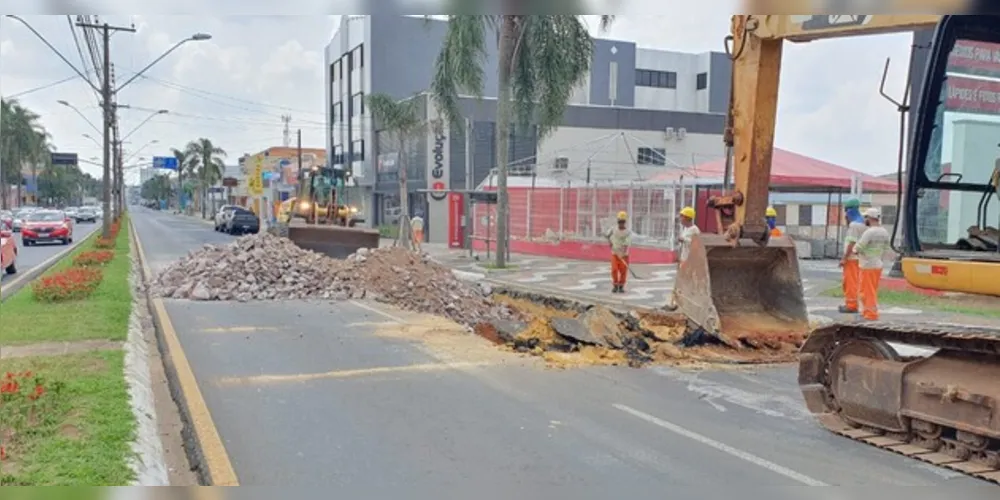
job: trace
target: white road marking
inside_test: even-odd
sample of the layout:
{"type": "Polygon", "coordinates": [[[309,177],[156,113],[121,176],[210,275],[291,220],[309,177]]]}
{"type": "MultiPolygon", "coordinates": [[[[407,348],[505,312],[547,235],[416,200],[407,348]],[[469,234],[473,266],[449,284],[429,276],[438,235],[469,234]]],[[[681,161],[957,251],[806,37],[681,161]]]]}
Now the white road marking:
{"type": "Polygon", "coordinates": [[[735,448],[656,417],[622,404],[612,404],[615,408],[674,433],[690,439],[773,472],[809,486],[830,486],[828,484],[752,454],[735,448]]]}
{"type": "Polygon", "coordinates": [[[350,303],[358,307],[366,310],[381,316],[399,324],[406,324],[407,321],[397,316],[364,303],[357,300],[351,300],[350,303]]]}

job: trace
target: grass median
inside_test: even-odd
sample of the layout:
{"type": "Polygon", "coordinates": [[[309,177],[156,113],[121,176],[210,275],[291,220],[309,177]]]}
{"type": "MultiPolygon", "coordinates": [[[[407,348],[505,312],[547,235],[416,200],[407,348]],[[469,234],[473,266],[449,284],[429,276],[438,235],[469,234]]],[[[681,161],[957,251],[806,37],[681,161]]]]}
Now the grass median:
{"type": "MultiPolygon", "coordinates": [[[[911,291],[891,290],[880,290],[878,294],[878,300],[881,305],[888,305],[921,308],[947,313],[1000,319],[1000,299],[990,297],[968,296],[959,297],[937,296],[930,296],[911,291]]],[[[822,296],[843,298],[843,293],[840,286],[823,291],[822,296]]]]}
{"type": "Polygon", "coordinates": [[[0,375],[4,375],[3,404],[0,409],[3,448],[0,463],[0,486],[86,486],[127,485],[135,478],[129,464],[131,453],[130,445],[135,435],[135,423],[128,401],[127,387],[123,374],[123,351],[113,350],[58,356],[0,360],[0,375]],[[21,381],[21,395],[13,396],[9,380],[21,381]]]}
{"type": "MultiPolygon", "coordinates": [[[[20,345],[33,343],[107,339],[105,340],[124,340],[127,334],[128,322],[131,309],[131,292],[128,278],[131,264],[127,221],[124,217],[121,222],[121,229],[115,240],[115,257],[104,267],[102,281],[90,296],[82,300],[54,303],[41,302],[36,300],[31,286],[27,286],[3,302],[3,324],[0,345],[20,345]]],[[[93,250],[93,243],[99,235],[99,231],[51,268],[42,276],[48,276],[64,270],[72,265],[74,257],[83,252],[93,250]]]]}

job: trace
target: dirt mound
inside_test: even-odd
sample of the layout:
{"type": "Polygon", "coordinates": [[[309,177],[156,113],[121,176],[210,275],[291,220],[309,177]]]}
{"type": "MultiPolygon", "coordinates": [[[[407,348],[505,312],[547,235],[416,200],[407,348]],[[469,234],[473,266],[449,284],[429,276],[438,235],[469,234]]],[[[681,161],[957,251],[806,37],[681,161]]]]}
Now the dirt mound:
{"type": "Polygon", "coordinates": [[[336,260],[298,247],[286,238],[265,233],[242,237],[226,245],[206,245],[174,263],[158,276],[151,289],[156,296],[197,300],[271,300],[324,299],[337,300],[365,298],[395,305],[404,309],[443,316],[465,325],[472,325],[485,320],[519,317],[506,306],[492,302],[484,289],[458,280],[449,269],[413,252],[400,248],[362,249],[345,260],[336,260]]]}

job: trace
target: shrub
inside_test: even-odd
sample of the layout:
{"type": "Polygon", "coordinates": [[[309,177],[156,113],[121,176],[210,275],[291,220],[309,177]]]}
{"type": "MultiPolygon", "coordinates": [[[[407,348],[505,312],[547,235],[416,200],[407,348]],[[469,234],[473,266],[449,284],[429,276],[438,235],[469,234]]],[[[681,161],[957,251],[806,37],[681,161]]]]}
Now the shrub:
{"type": "Polygon", "coordinates": [[[73,265],[79,267],[103,266],[111,261],[114,257],[114,252],[110,250],[97,250],[95,251],[86,251],[79,254],[73,259],[73,265]]]}
{"type": "Polygon", "coordinates": [[[0,382],[0,460],[8,460],[8,450],[11,444],[16,444],[20,433],[30,433],[32,428],[46,423],[47,410],[51,407],[55,399],[62,391],[64,385],[60,382],[49,384],[43,379],[29,371],[21,373],[7,373],[0,382]]]}
{"type": "Polygon", "coordinates": [[[115,246],[115,241],[113,237],[111,239],[99,238],[95,242],[94,246],[99,249],[113,249],[115,246]]]}
{"type": "Polygon", "coordinates": [[[43,277],[32,284],[35,299],[42,302],[61,302],[85,298],[93,292],[102,280],[103,274],[100,268],[90,267],[71,267],[49,276],[43,277]]]}

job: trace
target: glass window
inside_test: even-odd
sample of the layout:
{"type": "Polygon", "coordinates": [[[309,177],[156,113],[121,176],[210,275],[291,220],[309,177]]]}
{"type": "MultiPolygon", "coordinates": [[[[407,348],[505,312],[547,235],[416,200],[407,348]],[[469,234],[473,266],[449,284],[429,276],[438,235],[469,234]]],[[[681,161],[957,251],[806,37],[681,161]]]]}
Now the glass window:
{"type": "Polygon", "coordinates": [[[666,72],[666,81],[665,86],[666,88],[675,89],[677,85],[677,74],[674,72],[666,72]]]}
{"type": "Polygon", "coordinates": [[[697,73],[696,80],[696,90],[702,90],[707,88],[708,82],[708,76],[707,72],[697,73]]]}
{"type": "Polygon", "coordinates": [[[640,147],[638,149],[637,158],[638,164],[645,165],[658,165],[662,166],[665,165],[665,148],[656,148],[640,147]]]}
{"type": "Polygon", "coordinates": [[[333,148],[333,155],[332,164],[337,165],[344,165],[343,146],[339,145],[335,145],[333,148]]]}
{"type": "Polygon", "coordinates": [[[352,142],[352,161],[364,161],[364,140],[358,140],[352,142]]]}
{"type": "Polygon", "coordinates": [[[364,114],[364,93],[360,92],[353,95],[352,100],[352,116],[359,116],[364,114]]]}
{"type": "Polygon", "coordinates": [[[333,122],[339,122],[343,121],[343,104],[340,102],[338,102],[333,105],[332,112],[332,118],[333,122]]]}
{"type": "Polygon", "coordinates": [[[917,190],[916,234],[922,246],[965,249],[977,249],[977,238],[969,238],[970,227],[1000,227],[1000,199],[990,185],[1000,154],[998,139],[1000,133],[1000,44],[980,41],[957,40],[949,55],[937,107],[933,111],[933,125],[927,155],[923,160],[924,175],[917,180],[926,186],[917,190]]]}
{"type": "Polygon", "coordinates": [[[342,76],[341,64],[341,60],[339,59],[333,63],[331,73],[331,81],[335,81],[339,80],[342,76]]]}

